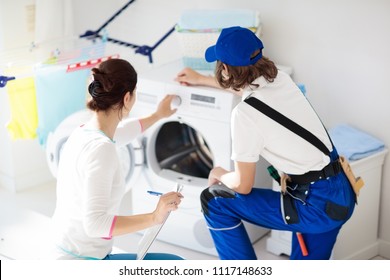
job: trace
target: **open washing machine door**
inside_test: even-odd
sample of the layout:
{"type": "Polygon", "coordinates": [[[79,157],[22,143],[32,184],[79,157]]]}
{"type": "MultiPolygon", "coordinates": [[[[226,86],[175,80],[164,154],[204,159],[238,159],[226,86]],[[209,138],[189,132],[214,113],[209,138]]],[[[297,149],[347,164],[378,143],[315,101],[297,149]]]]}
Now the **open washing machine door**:
{"type": "MultiPolygon", "coordinates": [[[[92,116],[92,112],[88,110],[81,110],[69,116],[61,122],[55,130],[48,135],[46,147],[46,157],[50,171],[56,179],[57,176],[58,167],[63,147],[71,133],[79,126],[89,121],[92,116]]],[[[119,147],[117,149],[119,158],[121,162],[122,171],[125,177],[126,188],[126,192],[129,191],[132,186],[134,181],[136,181],[143,167],[143,154],[144,156],[142,145],[140,140],[136,139],[131,143],[125,146],[119,147]]]]}
{"type": "Polygon", "coordinates": [[[126,188],[125,192],[127,193],[134,185],[141,173],[144,167],[144,150],[142,140],[137,138],[129,144],[125,146],[119,147],[117,148],[119,157],[121,162],[122,170],[125,177],[126,188]]]}
{"type": "Polygon", "coordinates": [[[82,110],[72,114],[63,120],[57,127],[54,131],[49,133],[47,138],[46,149],[46,157],[50,171],[55,178],[57,177],[57,173],[60,156],[63,146],[74,129],[88,121],[92,117],[92,112],[87,110],[82,110]]]}

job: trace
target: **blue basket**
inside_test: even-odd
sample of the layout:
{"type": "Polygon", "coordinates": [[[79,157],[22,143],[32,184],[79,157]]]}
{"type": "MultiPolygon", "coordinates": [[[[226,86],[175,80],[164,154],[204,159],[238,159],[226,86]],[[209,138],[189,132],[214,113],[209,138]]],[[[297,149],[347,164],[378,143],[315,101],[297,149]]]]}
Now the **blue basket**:
{"type": "Polygon", "coordinates": [[[187,57],[183,57],[183,62],[184,66],[189,67],[196,70],[209,70],[214,71],[216,64],[216,62],[209,63],[203,58],[187,57]]]}

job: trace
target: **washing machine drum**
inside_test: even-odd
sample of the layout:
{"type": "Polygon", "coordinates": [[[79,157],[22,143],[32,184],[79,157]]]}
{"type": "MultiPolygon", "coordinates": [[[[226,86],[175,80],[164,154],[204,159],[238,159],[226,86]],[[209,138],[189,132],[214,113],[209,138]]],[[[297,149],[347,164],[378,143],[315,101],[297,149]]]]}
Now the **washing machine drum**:
{"type": "MultiPolygon", "coordinates": [[[[54,132],[50,132],[47,139],[46,150],[46,157],[50,171],[55,178],[57,177],[58,166],[61,155],[62,150],[68,138],[73,131],[79,126],[89,121],[92,116],[92,112],[88,110],[83,110],[75,113],[63,120],[54,132]]],[[[118,153],[125,178],[126,186],[131,179],[134,172],[134,153],[133,144],[128,145],[123,147],[118,148],[118,153]]]]}
{"type": "Polygon", "coordinates": [[[168,169],[182,174],[202,178],[208,178],[209,173],[213,166],[213,157],[208,145],[202,135],[192,127],[184,123],[176,122],[167,122],[160,129],[157,136],[155,146],[156,159],[161,169],[168,169]]]}

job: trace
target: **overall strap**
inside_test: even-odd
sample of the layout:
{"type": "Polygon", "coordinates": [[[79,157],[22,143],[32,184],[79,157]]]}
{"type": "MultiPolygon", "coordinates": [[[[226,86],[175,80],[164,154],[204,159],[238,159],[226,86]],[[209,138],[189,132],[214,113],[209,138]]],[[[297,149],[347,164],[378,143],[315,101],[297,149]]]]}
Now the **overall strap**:
{"type": "Polygon", "coordinates": [[[285,116],[255,97],[251,97],[243,100],[248,104],[283,126],[300,136],[307,141],[316,147],[326,155],[329,156],[331,152],[329,150],[322,141],[321,141],[313,134],[295,122],[286,117],[285,116]]]}

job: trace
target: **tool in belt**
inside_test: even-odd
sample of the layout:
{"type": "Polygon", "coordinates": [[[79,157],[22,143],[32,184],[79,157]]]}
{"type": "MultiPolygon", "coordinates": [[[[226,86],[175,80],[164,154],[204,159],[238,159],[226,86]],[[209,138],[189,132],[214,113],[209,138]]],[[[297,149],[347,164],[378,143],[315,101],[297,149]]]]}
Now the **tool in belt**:
{"type": "MultiPolygon", "coordinates": [[[[294,183],[296,186],[291,189],[291,192],[287,191],[283,193],[283,199],[284,217],[287,224],[299,223],[299,219],[293,199],[297,199],[304,202],[308,193],[308,187],[312,181],[313,182],[337,175],[342,170],[345,172],[355,192],[356,196],[359,194],[359,190],[363,187],[364,183],[360,177],[356,178],[353,174],[350,166],[344,156],[339,159],[331,162],[321,170],[317,171],[310,171],[301,175],[289,175],[291,181],[286,183],[294,183]]],[[[300,136],[323,152],[325,155],[330,156],[330,150],[312,133],[269,106],[257,98],[251,97],[244,100],[244,101],[273,120],[300,136]]],[[[268,169],[271,175],[281,184],[279,175],[276,176],[277,171],[268,169]]],[[[332,141],[329,136],[330,141],[332,141]]]]}

